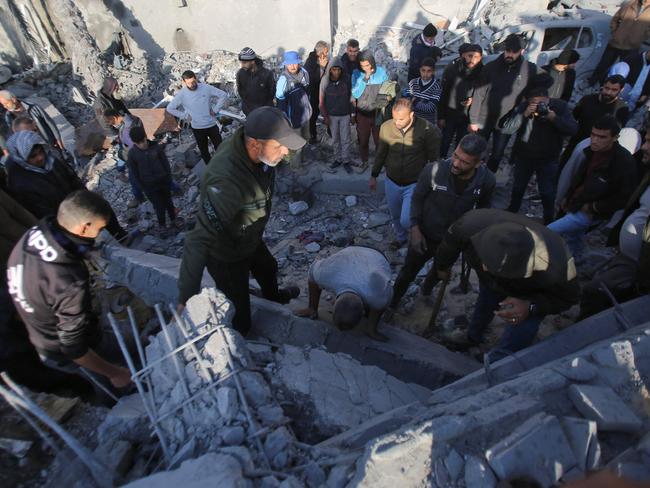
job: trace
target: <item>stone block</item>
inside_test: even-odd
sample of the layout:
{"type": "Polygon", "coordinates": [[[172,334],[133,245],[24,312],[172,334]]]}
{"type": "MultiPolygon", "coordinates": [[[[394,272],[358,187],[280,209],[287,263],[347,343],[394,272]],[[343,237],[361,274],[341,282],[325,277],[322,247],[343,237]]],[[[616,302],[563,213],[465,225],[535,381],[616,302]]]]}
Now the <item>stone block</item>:
{"type": "Polygon", "coordinates": [[[241,445],[244,441],[245,436],[244,429],[240,426],[234,426],[232,427],[225,427],[221,428],[219,432],[222,438],[224,443],[229,446],[236,446],[241,445]]]}
{"type": "Polygon", "coordinates": [[[611,388],[585,385],[571,385],[568,390],[569,396],[577,410],[585,417],[596,422],[599,430],[604,431],[636,432],[642,426],[642,422],[611,388]]]}
{"type": "Polygon", "coordinates": [[[449,454],[445,460],[445,465],[453,483],[457,481],[462,471],[464,466],[464,462],[462,457],[458,453],[455,449],[452,449],[449,454]]]}
{"type": "Polygon", "coordinates": [[[564,474],[576,466],[577,462],[559,422],[556,417],[540,413],[526,421],[508,436],[487,450],[485,454],[487,461],[501,480],[516,476],[529,476],[538,481],[542,486],[547,487],[551,486],[560,480],[564,474]]]}
{"type": "Polygon", "coordinates": [[[236,417],[239,409],[239,401],[236,390],[230,387],[222,387],[217,390],[217,401],[219,413],[225,420],[230,421],[236,417]]]}
{"type": "Polygon", "coordinates": [[[581,357],[576,357],[571,360],[569,364],[565,363],[555,368],[555,370],[570,380],[581,382],[588,382],[594,379],[598,373],[598,369],[589,361],[581,357]]]}
{"type": "Polygon", "coordinates": [[[281,407],[277,406],[269,405],[265,405],[258,408],[257,412],[260,419],[263,425],[268,426],[273,426],[278,425],[284,422],[286,418],[283,411],[281,407]]]}
{"type": "Polygon", "coordinates": [[[270,434],[267,437],[264,443],[264,450],[269,458],[274,458],[276,455],[285,450],[293,443],[294,439],[293,437],[285,427],[279,427],[270,434]]]}
{"type": "Polygon", "coordinates": [[[466,459],[464,472],[466,488],[496,488],[497,480],[491,468],[487,464],[487,463],[475,456],[468,456],[466,459]]]}
{"type": "Polygon", "coordinates": [[[288,208],[290,214],[295,216],[300,214],[308,210],[309,209],[309,205],[304,201],[297,201],[289,203],[288,208]]]}
{"type": "Polygon", "coordinates": [[[578,463],[577,467],[584,473],[597,468],[599,466],[601,453],[600,446],[597,436],[597,424],[593,421],[569,417],[562,417],[560,422],[578,463]]]}
{"type": "Polygon", "coordinates": [[[350,195],[345,197],[345,203],[347,207],[353,207],[357,205],[357,197],[354,195],[350,195]]]}

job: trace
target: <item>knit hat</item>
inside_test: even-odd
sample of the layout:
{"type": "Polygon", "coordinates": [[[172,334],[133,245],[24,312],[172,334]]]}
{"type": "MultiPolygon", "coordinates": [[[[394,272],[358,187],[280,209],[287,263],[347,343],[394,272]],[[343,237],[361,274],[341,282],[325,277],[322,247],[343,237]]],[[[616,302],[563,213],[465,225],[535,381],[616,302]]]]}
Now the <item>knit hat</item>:
{"type": "Polygon", "coordinates": [[[481,46],[477,44],[463,43],[459,48],[459,54],[461,55],[470,52],[476,52],[482,55],[483,51],[481,46]]]}
{"type": "Polygon", "coordinates": [[[283,65],[285,66],[293,64],[302,64],[302,61],[297,51],[286,51],[284,55],[283,61],[283,65]]]}
{"type": "Polygon", "coordinates": [[[578,52],[572,49],[564,49],[560,54],[557,59],[557,64],[564,65],[569,65],[577,62],[581,58],[578,52]]]}
{"type": "Polygon", "coordinates": [[[506,51],[514,52],[519,51],[523,48],[521,37],[515,34],[511,34],[507,36],[504,42],[504,46],[506,51]]]}
{"type": "Polygon", "coordinates": [[[249,47],[244,47],[240,52],[238,56],[239,61],[251,61],[256,60],[257,56],[253,49],[249,47]]]}
{"type": "Polygon", "coordinates": [[[530,261],[534,258],[535,242],[531,233],[524,225],[512,222],[493,224],[471,237],[472,245],[479,258],[489,273],[498,277],[509,279],[523,278],[527,277],[530,267],[530,261]]]}
{"type": "Polygon", "coordinates": [[[423,30],[423,35],[426,37],[435,37],[437,34],[437,30],[435,26],[431,23],[428,23],[423,30]]]}

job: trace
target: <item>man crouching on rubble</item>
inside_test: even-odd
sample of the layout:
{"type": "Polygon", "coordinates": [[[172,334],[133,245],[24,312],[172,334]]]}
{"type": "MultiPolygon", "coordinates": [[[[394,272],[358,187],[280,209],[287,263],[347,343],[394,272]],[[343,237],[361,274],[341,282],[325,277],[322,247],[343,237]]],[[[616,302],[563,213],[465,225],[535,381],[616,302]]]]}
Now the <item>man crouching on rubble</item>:
{"type": "Polygon", "coordinates": [[[359,246],[350,246],[324,259],[312,263],[309,272],[309,307],[294,312],[299,316],[318,319],[318,309],[322,288],[336,295],[333,313],[333,322],[339,329],[348,330],[357,326],[367,313],[368,319],[363,329],[367,335],[377,340],[386,341],[387,337],[377,331],[378,321],[392,299],[392,287],[390,283],[391,271],[387,258],[380,252],[371,248],[359,246]]]}
{"type": "Polygon", "coordinates": [[[573,259],[564,241],[559,235],[531,219],[502,210],[490,209],[477,209],[467,213],[451,226],[437,251],[436,262],[439,278],[445,280],[449,278],[450,269],[461,252],[478,275],[480,288],[473,316],[469,326],[466,348],[477,346],[482,342],[484,331],[496,315],[508,323],[498,344],[488,355],[490,361],[495,361],[532,344],[542,321],[547,314],[556,314],[566,310],[578,302],[580,291],[573,259]]]}
{"type": "Polygon", "coordinates": [[[26,232],[13,249],[8,261],[7,279],[9,291],[18,312],[28,331],[29,337],[45,366],[83,376],[81,369],[91,376],[94,384],[103,383],[118,389],[128,386],[131,382],[129,369],[115,363],[122,359],[116,340],[108,331],[103,332],[97,318],[92,309],[89,275],[84,259],[94,246],[95,239],[110,219],[112,212],[110,205],[98,194],[85,190],[78,190],[68,195],[60,205],[56,216],[47,217],[26,232]]]}
{"type": "Polygon", "coordinates": [[[186,235],[178,284],[180,309],[188,299],[200,291],[203,272],[206,266],[216,285],[236,307],[232,326],[245,336],[251,328],[249,277],[251,273],[259,284],[264,298],[283,304],[300,295],[297,287],[278,288],[277,274],[278,266],[263,240],[263,233],[270,216],[275,177],[275,168],[291,150],[296,151],[306,144],[306,140],[293,131],[286,116],[278,109],[271,107],[259,107],[249,114],[243,128],[238,129],[231,138],[224,142],[211,160],[202,177],[196,227],[186,235]]]}

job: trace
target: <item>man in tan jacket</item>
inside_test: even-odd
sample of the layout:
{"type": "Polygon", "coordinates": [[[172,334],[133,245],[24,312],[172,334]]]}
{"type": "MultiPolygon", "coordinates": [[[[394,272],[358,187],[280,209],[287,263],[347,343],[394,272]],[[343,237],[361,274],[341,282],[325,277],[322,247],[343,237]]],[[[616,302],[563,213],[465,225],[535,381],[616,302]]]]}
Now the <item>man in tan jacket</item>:
{"type": "Polygon", "coordinates": [[[622,59],[638,51],[640,47],[650,36],[650,0],[626,0],[612,18],[610,26],[612,34],[597,67],[589,79],[590,85],[602,81],[609,68],[618,59],[622,59]]]}

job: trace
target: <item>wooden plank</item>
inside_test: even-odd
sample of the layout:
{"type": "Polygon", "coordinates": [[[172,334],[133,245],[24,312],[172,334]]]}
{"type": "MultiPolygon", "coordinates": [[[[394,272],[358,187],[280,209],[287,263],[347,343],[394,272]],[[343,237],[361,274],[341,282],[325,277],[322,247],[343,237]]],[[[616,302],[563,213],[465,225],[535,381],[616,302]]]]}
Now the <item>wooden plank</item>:
{"type": "Polygon", "coordinates": [[[133,109],[129,109],[131,113],[141,119],[148,138],[152,140],[155,136],[164,134],[168,132],[173,132],[180,131],[176,119],[163,108],[153,108],[149,109],[145,108],[135,108],[133,109]]]}

